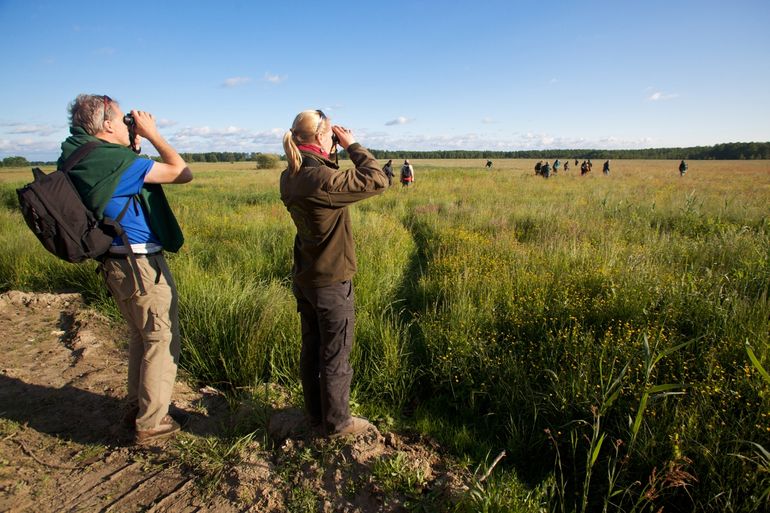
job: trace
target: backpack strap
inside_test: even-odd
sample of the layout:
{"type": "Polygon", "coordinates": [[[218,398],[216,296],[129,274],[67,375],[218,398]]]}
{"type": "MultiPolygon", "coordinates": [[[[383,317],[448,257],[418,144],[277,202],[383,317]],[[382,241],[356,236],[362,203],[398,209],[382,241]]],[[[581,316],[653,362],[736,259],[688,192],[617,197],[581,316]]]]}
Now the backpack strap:
{"type": "Polygon", "coordinates": [[[120,224],[120,222],[125,215],[128,209],[131,204],[138,201],[137,195],[133,195],[128,200],[118,216],[115,219],[115,229],[118,235],[127,249],[129,257],[128,259],[132,268],[141,296],[146,296],[147,294],[141,275],[136,256],[131,247],[127,234],[120,224]]]}
{"type": "Polygon", "coordinates": [[[136,201],[137,197],[136,195],[132,195],[128,200],[125,205],[122,209],[118,216],[113,220],[118,223],[122,220],[126,213],[131,203],[136,201]]]}
{"type": "Polygon", "coordinates": [[[73,167],[90,153],[94,149],[103,143],[100,141],[91,141],[76,149],[65,161],[60,171],[61,171],[75,191],[77,191],[77,189],[72,181],[69,173],[73,167]]]}
{"type": "Polygon", "coordinates": [[[93,149],[102,144],[101,141],[91,141],[76,149],[65,161],[61,170],[66,174],[81,160],[90,153],[93,149]]]}
{"type": "MultiPolygon", "coordinates": [[[[132,195],[128,200],[117,217],[109,220],[108,224],[115,237],[119,237],[127,251],[127,259],[131,266],[132,271],[139,289],[140,295],[146,296],[147,292],[143,282],[138,264],[136,255],[133,251],[127,234],[120,223],[131,204],[137,201],[137,195],[132,195]]],[[[97,259],[103,264],[105,259],[110,257],[109,252],[106,252],[97,259]]]]}
{"type": "MultiPolygon", "coordinates": [[[[132,249],[126,233],[120,224],[128,209],[132,202],[137,201],[137,196],[133,195],[128,200],[118,216],[114,219],[115,223],[113,227],[127,249],[129,254],[129,260],[137,282],[140,293],[143,297],[147,295],[138,265],[137,259],[132,249]]],[[[66,160],[63,165],[61,170],[70,181],[69,173],[73,167],[90,153],[103,142],[99,141],[91,141],[76,149],[66,160]]]]}

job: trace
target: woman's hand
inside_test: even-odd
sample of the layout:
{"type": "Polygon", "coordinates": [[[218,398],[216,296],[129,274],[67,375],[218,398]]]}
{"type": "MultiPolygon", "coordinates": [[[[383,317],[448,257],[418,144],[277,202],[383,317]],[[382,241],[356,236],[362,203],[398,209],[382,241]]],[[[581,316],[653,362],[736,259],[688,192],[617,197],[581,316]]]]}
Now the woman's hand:
{"type": "Polygon", "coordinates": [[[350,130],[340,126],[334,125],[332,127],[332,132],[336,135],[339,141],[339,145],[346,150],[352,144],[356,142],[354,137],[350,130]]]}

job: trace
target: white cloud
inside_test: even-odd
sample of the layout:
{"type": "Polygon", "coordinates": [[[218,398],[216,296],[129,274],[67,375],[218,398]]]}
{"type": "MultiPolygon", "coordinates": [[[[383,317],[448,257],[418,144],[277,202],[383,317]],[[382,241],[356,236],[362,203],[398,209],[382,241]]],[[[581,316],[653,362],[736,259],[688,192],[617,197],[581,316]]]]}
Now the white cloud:
{"type": "Polygon", "coordinates": [[[653,92],[648,98],[649,101],[659,101],[672,99],[678,97],[679,95],[675,93],[664,93],[660,91],[653,92]]]}
{"type": "Polygon", "coordinates": [[[28,138],[0,139],[0,157],[15,155],[25,157],[29,160],[54,160],[59,157],[61,141],[45,140],[38,137],[28,138]]]}
{"type": "Polygon", "coordinates": [[[216,133],[223,136],[230,136],[237,135],[245,131],[244,129],[237,127],[233,126],[229,126],[217,132],[216,133]]]}
{"type": "Polygon", "coordinates": [[[400,116],[396,118],[385,123],[386,126],[403,125],[412,122],[413,120],[403,116],[400,116]]]}
{"type": "Polygon", "coordinates": [[[246,133],[245,129],[233,126],[229,126],[224,128],[214,129],[208,126],[202,126],[200,127],[185,127],[177,131],[174,135],[174,137],[230,137],[246,133]]]}
{"type": "Polygon", "coordinates": [[[528,133],[514,134],[509,137],[493,136],[476,132],[452,135],[437,135],[407,134],[395,136],[387,132],[362,132],[356,132],[357,139],[367,147],[379,149],[426,151],[437,150],[494,150],[503,151],[561,149],[627,149],[652,147],[654,140],[648,137],[637,139],[624,139],[611,136],[597,139],[573,138],[541,133],[528,133]]]}
{"type": "Polygon", "coordinates": [[[156,122],[157,127],[161,128],[165,128],[173,126],[177,124],[177,122],[175,121],[164,118],[160,119],[156,122]]]}
{"type": "Polygon", "coordinates": [[[221,128],[212,128],[208,126],[200,127],[184,127],[168,137],[170,143],[180,152],[199,152],[218,151],[249,152],[258,151],[278,153],[283,153],[282,144],[282,138],[285,130],[277,128],[264,131],[255,131],[233,126],[221,128]]]}
{"type": "Polygon", "coordinates": [[[200,127],[186,127],[176,132],[173,137],[202,137],[208,135],[211,131],[210,127],[206,126],[200,127]]]}
{"type": "Polygon", "coordinates": [[[559,80],[556,78],[551,78],[549,82],[549,84],[554,84],[558,83],[559,80]]]}
{"type": "Polygon", "coordinates": [[[267,71],[264,75],[264,80],[270,83],[277,84],[278,84],[284,81],[288,78],[287,75],[275,75],[268,72],[267,71]]]}
{"type": "Polygon", "coordinates": [[[221,87],[231,88],[241,86],[251,82],[251,77],[232,77],[224,80],[221,87]]]}
{"type": "Polygon", "coordinates": [[[59,126],[44,124],[26,124],[18,122],[6,123],[0,124],[0,126],[10,127],[4,131],[8,134],[33,134],[39,136],[47,136],[64,131],[64,126],[59,126]]]}
{"type": "Polygon", "coordinates": [[[481,123],[484,124],[493,124],[497,123],[493,118],[489,117],[485,117],[481,119],[481,123]]]}

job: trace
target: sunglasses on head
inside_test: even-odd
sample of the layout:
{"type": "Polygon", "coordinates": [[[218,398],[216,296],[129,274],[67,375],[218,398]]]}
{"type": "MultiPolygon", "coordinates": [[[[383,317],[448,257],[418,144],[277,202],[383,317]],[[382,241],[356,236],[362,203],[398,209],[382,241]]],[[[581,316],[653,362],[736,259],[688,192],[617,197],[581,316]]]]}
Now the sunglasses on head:
{"type": "MultiPolygon", "coordinates": [[[[331,153],[333,153],[335,157],[335,163],[338,163],[338,159],[337,146],[339,144],[339,140],[336,134],[332,131],[332,144],[331,153]]],[[[319,133],[322,127],[324,121],[328,119],[321,109],[317,109],[316,112],[319,116],[319,122],[315,133],[319,133]]]]}
{"type": "Polygon", "coordinates": [[[317,109],[316,112],[319,116],[319,121],[316,129],[316,133],[319,133],[323,125],[323,122],[327,120],[328,119],[326,115],[319,109],[317,109]]]}
{"type": "Polygon", "coordinates": [[[111,104],[112,100],[109,96],[105,95],[102,96],[103,102],[103,121],[107,121],[109,119],[108,114],[109,105],[111,104]]]}
{"type": "MultiPolygon", "coordinates": [[[[328,119],[321,109],[316,109],[316,112],[319,116],[319,122],[315,133],[319,133],[322,127],[324,121],[328,119]]],[[[332,133],[332,142],[335,148],[339,144],[339,140],[336,134],[332,133]]]]}

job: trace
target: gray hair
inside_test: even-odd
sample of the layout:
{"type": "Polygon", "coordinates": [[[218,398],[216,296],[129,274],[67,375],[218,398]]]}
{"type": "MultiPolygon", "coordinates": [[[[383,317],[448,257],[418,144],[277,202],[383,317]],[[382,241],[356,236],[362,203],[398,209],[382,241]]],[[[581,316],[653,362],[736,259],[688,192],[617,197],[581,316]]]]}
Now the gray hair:
{"type": "Polygon", "coordinates": [[[118,102],[105,95],[99,95],[81,94],[68,106],[71,127],[81,127],[90,135],[95,135],[104,129],[104,121],[112,118],[114,111],[113,105],[117,105],[118,102]]]}

